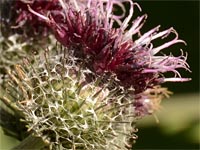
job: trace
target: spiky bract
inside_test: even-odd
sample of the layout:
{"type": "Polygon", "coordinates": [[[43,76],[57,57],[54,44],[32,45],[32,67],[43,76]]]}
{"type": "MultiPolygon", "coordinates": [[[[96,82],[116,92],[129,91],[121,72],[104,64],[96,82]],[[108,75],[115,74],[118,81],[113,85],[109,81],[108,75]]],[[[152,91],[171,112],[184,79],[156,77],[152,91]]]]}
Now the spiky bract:
{"type": "Polygon", "coordinates": [[[69,56],[65,50],[64,55],[60,54],[52,55],[52,52],[46,52],[43,57],[35,58],[35,62],[32,64],[25,60],[23,66],[19,65],[15,65],[15,71],[7,71],[12,80],[10,80],[10,86],[8,86],[9,94],[8,99],[13,102],[23,115],[23,119],[27,124],[28,131],[37,136],[46,137],[50,144],[48,148],[52,149],[94,149],[114,149],[124,149],[129,143],[129,139],[135,139],[135,135],[131,133],[134,112],[132,98],[118,86],[111,90],[109,87],[113,84],[111,79],[108,79],[106,84],[102,85],[102,77],[97,77],[94,81],[87,82],[87,78],[92,74],[89,70],[85,69],[80,66],[75,65],[75,61],[69,56]]]}

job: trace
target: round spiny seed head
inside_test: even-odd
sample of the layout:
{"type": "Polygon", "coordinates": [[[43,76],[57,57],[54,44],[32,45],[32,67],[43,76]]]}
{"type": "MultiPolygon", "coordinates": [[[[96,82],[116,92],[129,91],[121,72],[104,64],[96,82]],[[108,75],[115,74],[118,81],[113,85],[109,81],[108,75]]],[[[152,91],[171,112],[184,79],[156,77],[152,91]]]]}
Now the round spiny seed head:
{"type": "Polygon", "coordinates": [[[14,71],[8,71],[9,76],[11,77],[9,90],[13,97],[8,97],[11,101],[15,103],[23,118],[23,120],[27,125],[28,131],[36,136],[42,137],[48,141],[50,149],[100,149],[110,150],[125,149],[129,146],[130,148],[130,142],[137,137],[131,132],[133,129],[134,114],[133,103],[132,97],[129,96],[128,92],[122,90],[120,86],[110,89],[110,84],[114,84],[110,77],[105,84],[101,84],[103,77],[97,77],[92,81],[88,82],[86,78],[92,74],[92,72],[77,65],[74,57],[72,58],[66,49],[64,51],[55,53],[52,51],[46,51],[42,57],[36,56],[35,61],[32,65],[26,58],[23,65],[16,65],[14,71]]]}

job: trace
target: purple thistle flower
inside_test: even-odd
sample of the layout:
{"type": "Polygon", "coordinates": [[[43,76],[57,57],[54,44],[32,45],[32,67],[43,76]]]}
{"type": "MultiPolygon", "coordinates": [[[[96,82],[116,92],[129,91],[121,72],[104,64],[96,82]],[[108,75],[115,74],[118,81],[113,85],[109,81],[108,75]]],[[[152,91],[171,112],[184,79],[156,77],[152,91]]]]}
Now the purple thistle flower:
{"type": "Polygon", "coordinates": [[[158,55],[162,50],[171,46],[177,43],[182,43],[186,44],[184,41],[179,39],[176,31],[172,28],[159,32],[159,25],[142,35],[140,35],[140,29],[141,29],[147,17],[147,15],[140,16],[131,23],[131,19],[134,11],[135,6],[141,10],[138,4],[134,3],[130,0],[67,0],[69,1],[59,0],[59,4],[63,11],[51,10],[45,10],[47,13],[42,13],[35,8],[32,7],[32,5],[28,5],[29,11],[34,15],[38,16],[42,20],[46,22],[53,31],[57,39],[60,43],[73,51],[75,56],[83,60],[88,68],[97,74],[102,75],[108,72],[116,75],[121,85],[127,89],[129,88],[133,88],[136,101],[135,107],[137,111],[143,114],[148,114],[153,107],[149,105],[153,102],[153,99],[160,101],[168,92],[161,90],[162,88],[157,86],[165,82],[178,82],[189,81],[191,78],[182,78],[177,69],[181,68],[190,71],[189,66],[186,61],[187,57],[187,52],[185,55],[181,49],[181,56],[176,57],[171,54],[169,56],[165,55],[158,55]],[[160,38],[162,39],[173,33],[176,38],[157,47],[153,46],[152,41],[160,38]],[[123,12],[120,16],[113,13],[114,5],[118,5],[122,8],[123,12]],[[130,5],[129,15],[124,20],[125,12],[125,8],[123,3],[127,1],[130,5]],[[167,78],[163,74],[167,72],[174,72],[174,76],[167,78]],[[132,36],[136,34],[139,35],[138,39],[134,41],[132,40],[132,36]],[[113,23],[118,22],[119,28],[113,28],[113,23]],[[152,97],[152,92],[154,96],[152,97]]]}

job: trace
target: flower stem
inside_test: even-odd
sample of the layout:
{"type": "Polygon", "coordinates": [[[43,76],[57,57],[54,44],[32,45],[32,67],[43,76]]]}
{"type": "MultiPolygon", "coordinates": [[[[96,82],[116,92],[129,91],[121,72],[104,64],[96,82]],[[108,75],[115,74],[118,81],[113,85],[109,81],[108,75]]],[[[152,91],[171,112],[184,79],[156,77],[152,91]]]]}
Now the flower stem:
{"type": "Polygon", "coordinates": [[[49,142],[47,142],[43,139],[41,137],[37,137],[33,135],[30,135],[22,141],[19,145],[11,149],[14,150],[39,150],[46,146],[48,143],[49,142]]]}

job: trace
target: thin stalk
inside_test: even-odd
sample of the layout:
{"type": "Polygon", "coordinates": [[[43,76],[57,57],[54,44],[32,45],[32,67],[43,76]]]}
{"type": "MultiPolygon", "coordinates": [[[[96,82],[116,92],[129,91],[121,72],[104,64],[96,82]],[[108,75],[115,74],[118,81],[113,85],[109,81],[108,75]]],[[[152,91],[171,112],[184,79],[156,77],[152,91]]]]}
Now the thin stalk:
{"type": "Polygon", "coordinates": [[[22,141],[19,145],[11,149],[14,150],[39,150],[48,145],[48,142],[44,140],[40,137],[32,136],[34,135],[30,135],[22,141]]]}

